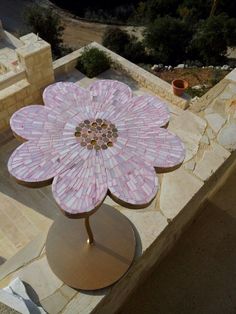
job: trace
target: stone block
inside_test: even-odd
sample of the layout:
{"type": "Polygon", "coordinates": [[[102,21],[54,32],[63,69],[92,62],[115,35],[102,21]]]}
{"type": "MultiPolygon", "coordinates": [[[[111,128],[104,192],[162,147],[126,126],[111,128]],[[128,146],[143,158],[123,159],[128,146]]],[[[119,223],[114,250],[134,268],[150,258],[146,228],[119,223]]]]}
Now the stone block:
{"type": "Polygon", "coordinates": [[[231,151],[234,151],[236,148],[236,121],[234,121],[234,123],[227,125],[219,132],[217,139],[219,143],[220,144],[225,148],[231,151]]]}
{"type": "Polygon", "coordinates": [[[229,80],[234,81],[236,82],[236,68],[230,72],[225,78],[229,80]]]}
{"type": "Polygon", "coordinates": [[[1,266],[0,267],[0,280],[1,280],[11,273],[15,271],[33,260],[39,256],[43,248],[47,234],[46,232],[44,233],[39,235],[26,246],[21,250],[17,253],[9,260],[1,266]]]}
{"type": "Polygon", "coordinates": [[[9,114],[7,110],[2,110],[4,111],[0,111],[0,120],[7,119],[9,115],[9,114]]]}
{"type": "Polygon", "coordinates": [[[59,290],[54,293],[54,294],[50,296],[45,299],[41,300],[41,304],[46,311],[50,314],[56,314],[61,312],[61,311],[65,306],[68,302],[68,300],[59,290]]]}
{"type": "Polygon", "coordinates": [[[182,168],[176,169],[176,171],[164,174],[162,181],[161,187],[160,202],[160,208],[164,215],[168,218],[173,219],[193,197],[203,185],[203,182],[182,168]]]}
{"type": "Polygon", "coordinates": [[[173,132],[180,137],[184,144],[186,149],[186,153],[185,162],[186,162],[193,158],[197,154],[199,146],[200,141],[205,131],[207,125],[205,120],[188,111],[181,110],[177,107],[169,105],[169,108],[172,114],[171,117],[168,129],[173,132]]]}
{"type": "Polygon", "coordinates": [[[201,160],[197,162],[194,172],[194,174],[200,178],[202,180],[206,181],[210,176],[216,172],[216,171],[230,155],[230,153],[221,146],[217,144],[213,143],[210,148],[210,149],[205,151],[201,160]]]}
{"type": "Polygon", "coordinates": [[[27,283],[36,291],[40,301],[41,300],[44,299],[55,293],[55,291],[61,287],[63,283],[55,276],[48,264],[46,257],[45,256],[41,258],[41,259],[33,261],[31,264],[27,265],[15,273],[14,272],[14,277],[18,277],[23,281],[27,283]]]}
{"type": "Polygon", "coordinates": [[[217,113],[210,113],[212,114],[207,114],[205,117],[209,125],[215,133],[218,133],[219,131],[222,127],[226,121],[226,118],[222,116],[217,113]]]}
{"type": "Polygon", "coordinates": [[[124,209],[126,210],[122,210],[122,215],[123,214],[132,222],[136,229],[138,233],[138,235],[141,241],[141,249],[143,253],[158,237],[166,227],[168,224],[166,217],[163,216],[161,212],[157,210],[155,211],[145,211],[147,210],[141,211],[142,210],[137,211],[130,209],[124,209]]]}

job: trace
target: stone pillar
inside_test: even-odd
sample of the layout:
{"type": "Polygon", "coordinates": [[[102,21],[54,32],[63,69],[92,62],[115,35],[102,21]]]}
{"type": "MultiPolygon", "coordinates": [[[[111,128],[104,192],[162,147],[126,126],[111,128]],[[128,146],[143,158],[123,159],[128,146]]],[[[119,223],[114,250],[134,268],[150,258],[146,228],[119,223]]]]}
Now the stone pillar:
{"type": "Polygon", "coordinates": [[[17,48],[16,51],[18,58],[19,62],[26,72],[27,79],[31,86],[32,94],[33,98],[41,99],[42,93],[44,88],[48,85],[54,82],[55,78],[54,77],[53,63],[52,58],[51,47],[48,43],[32,33],[19,38],[26,44],[21,47],[17,48]]]}

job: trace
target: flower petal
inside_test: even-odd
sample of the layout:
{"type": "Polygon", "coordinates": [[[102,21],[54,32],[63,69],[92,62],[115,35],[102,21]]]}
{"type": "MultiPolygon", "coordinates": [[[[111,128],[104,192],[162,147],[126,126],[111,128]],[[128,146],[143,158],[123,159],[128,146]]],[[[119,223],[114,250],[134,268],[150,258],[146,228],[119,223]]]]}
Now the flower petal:
{"type": "Polygon", "coordinates": [[[131,98],[132,96],[132,90],[125,84],[121,82],[112,80],[97,80],[96,82],[90,85],[89,89],[91,93],[93,101],[92,102],[93,110],[96,118],[104,118],[104,119],[108,118],[112,113],[118,109],[121,110],[131,98]]]}
{"type": "Polygon", "coordinates": [[[62,209],[69,214],[81,215],[85,214],[94,209],[101,204],[106,195],[107,191],[107,180],[106,175],[105,168],[103,164],[103,160],[101,154],[96,154],[95,150],[88,151],[89,155],[85,162],[79,167],[76,165],[59,175],[54,178],[52,187],[53,195],[61,209],[62,209]]]}
{"type": "Polygon", "coordinates": [[[58,161],[59,155],[56,151],[48,151],[40,149],[32,140],[23,144],[18,147],[13,153],[9,159],[8,164],[8,169],[12,176],[14,176],[17,180],[30,183],[40,182],[49,180],[54,177],[55,174],[61,166],[58,161]]]}
{"type": "Polygon", "coordinates": [[[159,127],[165,126],[168,122],[170,118],[170,113],[166,103],[162,100],[157,97],[146,95],[142,95],[144,96],[133,97],[126,105],[123,110],[117,110],[110,118],[112,119],[118,128],[120,124],[123,125],[125,124],[127,128],[134,128],[138,126],[141,127],[145,127],[151,123],[155,123],[156,126],[159,127]]]}
{"type": "Polygon", "coordinates": [[[64,126],[64,122],[61,117],[51,110],[42,105],[30,105],[23,108],[15,112],[12,116],[10,120],[10,124],[12,131],[22,138],[26,140],[30,140],[39,138],[44,132],[53,134],[57,132],[57,130],[64,126]]]}
{"type": "Polygon", "coordinates": [[[104,164],[106,168],[107,174],[108,183],[108,187],[112,195],[126,203],[134,205],[144,205],[149,203],[155,196],[157,192],[158,188],[158,181],[157,176],[153,167],[148,165],[140,159],[133,154],[129,152],[126,148],[122,146],[118,147],[114,147],[110,148],[103,152],[104,164]]]}
{"type": "Polygon", "coordinates": [[[64,138],[59,135],[57,137],[48,135],[43,136],[39,139],[29,141],[19,146],[12,154],[8,162],[8,168],[10,173],[19,181],[30,183],[37,183],[47,181],[51,179],[58,174],[71,167],[82,162],[87,159],[88,150],[80,146],[80,144],[76,141],[75,137],[71,138],[70,137],[64,138]]]}
{"type": "Polygon", "coordinates": [[[173,167],[179,164],[184,160],[185,154],[185,149],[183,144],[179,138],[174,134],[165,129],[161,128],[157,129],[151,125],[146,127],[146,129],[140,128],[133,129],[125,131],[119,131],[119,137],[117,142],[122,141],[120,142],[125,143],[126,148],[142,158],[146,162],[151,165],[155,167],[168,168],[173,167]]]}
{"type": "Polygon", "coordinates": [[[61,115],[66,119],[69,117],[73,117],[74,115],[79,113],[81,116],[81,120],[88,119],[91,115],[91,99],[90,92],[87,90],[82,88],[78,85],[74,83],[70,82],[60,82],[50,85],[44,90],[43,95],[43,99],[46,107],[49,107],[61,115]]]}

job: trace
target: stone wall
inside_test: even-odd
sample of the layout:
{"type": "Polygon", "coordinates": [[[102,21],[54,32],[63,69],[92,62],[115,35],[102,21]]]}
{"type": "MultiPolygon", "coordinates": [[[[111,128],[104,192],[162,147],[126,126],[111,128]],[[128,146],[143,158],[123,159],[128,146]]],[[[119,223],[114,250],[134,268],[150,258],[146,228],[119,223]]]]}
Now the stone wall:
{"type": "Polygon", "coordinates": [[[46,42],[36,36],[36,35],[32,33],[19,38],[24,44],[15,50],[18,59],[18,63],[20,70],[18,73],[8,73],[0,83],[0,132],[9,127],[9,121],[12,114],[18,109],[24,106],[34,103],[42,103],[42,92],[45,87],[54,81],[54,75],[51,51],[50,45],[46,42]]]}

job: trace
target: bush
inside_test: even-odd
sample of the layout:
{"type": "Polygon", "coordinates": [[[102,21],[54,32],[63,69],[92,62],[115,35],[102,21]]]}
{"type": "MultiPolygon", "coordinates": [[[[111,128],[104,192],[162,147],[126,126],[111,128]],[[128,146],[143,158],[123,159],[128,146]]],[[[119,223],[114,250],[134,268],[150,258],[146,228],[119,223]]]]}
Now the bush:
{"type": "Polygon", "coordinates": [[[86,48],[80,57],[79,57],[77,65],[77,69],[81,71],[83,73],[90,78],[91,78],[98,75],[106,70],[110,68],[110,60],[104,52],[96,48],[87,48],[87,50],[86,48]]]}

